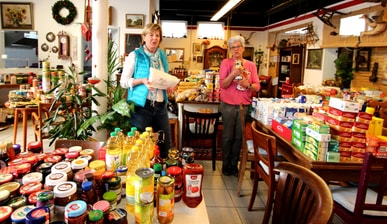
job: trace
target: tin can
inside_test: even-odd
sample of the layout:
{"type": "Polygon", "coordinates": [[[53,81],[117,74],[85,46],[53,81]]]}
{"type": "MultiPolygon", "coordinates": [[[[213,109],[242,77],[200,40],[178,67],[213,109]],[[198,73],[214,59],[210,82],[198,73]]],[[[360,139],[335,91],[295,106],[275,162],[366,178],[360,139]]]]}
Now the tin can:
{"type": "Polygon", "coordinates": [[[134,212],[136,223],[145,223],[143,224],[153,223],[154,206],[153,203],[145,204],[138,204],[136,203],[135,205],[134,212]]]}
{"type": "Polygon", "coordinates": [[[150,168],[138,168],[140,169],[136,169],[135,174],[135,203],[140,204],[146,204],[151,203],[153,206],[154,194],[154,170],[150,168]]]}
{"type": "Polygon", "coordinates": [[[157,201],[156,206],[157,214],[157,218],[160,224],[168,224],[173,222],[174,216],[174,183],[175,181],[173,177],[167,176],[163,176],[158,179],[157,184],[157,197],[156,195],[157,201]]]}

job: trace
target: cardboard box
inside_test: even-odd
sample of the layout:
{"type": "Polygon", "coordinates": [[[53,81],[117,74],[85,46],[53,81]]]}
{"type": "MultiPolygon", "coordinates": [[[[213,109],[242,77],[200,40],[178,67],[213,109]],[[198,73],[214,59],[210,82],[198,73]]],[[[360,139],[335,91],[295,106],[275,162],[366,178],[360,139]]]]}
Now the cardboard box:
{"type": "Polygon", "coordinates": [[[272,130],[280,135],[286,139],[286,140],[291,141],[292,139],[292,133],[291,129],[281,124],[274,119],[272,121],[272,127],[271,125],[272,130]]]}
{"type": "Polygon", "coordinates": [[[306,134],[310,136],[319,141],[330,141],[331,139],[331,135],[329,134],[321,134],[308,127],[306,129],[306,134]]]}
{"type": "Polygon", "coordinates": [[[348,101],[338,98],[331,97],[329,101],[329,106],[342,111],[345,112],[349,112],[358,113],[359,111],[359,103],[351,101],[348,101]]]}

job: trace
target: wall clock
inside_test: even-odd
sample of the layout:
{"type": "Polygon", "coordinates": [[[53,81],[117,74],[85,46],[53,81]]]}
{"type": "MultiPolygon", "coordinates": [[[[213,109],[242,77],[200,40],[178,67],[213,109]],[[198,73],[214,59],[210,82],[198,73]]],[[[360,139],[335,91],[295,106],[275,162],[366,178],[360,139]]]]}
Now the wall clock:
{"type": "Polygon", "coordinates": [[[65,59],[69,58],[70,54],[69,53],[70,45],[70,41],[69,34],[68,36],[65,32],[61,32],[57,35],[58,37],[58,47],[59,49],[58,54],[58,58],[61,59],[65,59]]]}

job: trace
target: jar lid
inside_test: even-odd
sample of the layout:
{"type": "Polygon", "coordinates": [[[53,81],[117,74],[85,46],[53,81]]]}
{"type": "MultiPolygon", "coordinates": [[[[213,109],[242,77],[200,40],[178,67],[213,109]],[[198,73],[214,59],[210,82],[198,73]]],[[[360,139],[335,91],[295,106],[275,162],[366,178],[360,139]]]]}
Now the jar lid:
{"type": "Polygon", "coordinates": [[[154,171],[161,171],[162,169],[162,164],[158,163],[155,163],[153,166],[154,171]]]}
{"type": "Polygon", "coordinates": [[[85,213],[87,208],[87,205],[85,201],[77,200],[70,202],[65,206],[65,217],[77,217],[85,213]]]}
{"type": "Polygon", "coordinates": [[[55,186],[54,189],[54,196],[60,198],[67,197],[74,194],[77,190],[77,186],[75,182],[70,181],[66,181],[66,182],[61,183],[55,186]]]}
{"type": "Polygon", "coordinates": [[[0,206],[0,222],[2,222],[6,220],[10,217],[12,212],[12,208],[9,206],[0,206]]]}
{"type": "Polygon", "coordinates": [[[104,171],[100,170],[96,171],[95,170],[94,174],[93,174],[95,179],[102,179],[102,178],[104,171]]]}
{"type": "Polygon", "coordinates": [[[92,181],[86,181],[82,183],[82,188],[84,191],[88,191],[88,190],[92,189],[93,185],[92,181]]]}
{"type": "Polygon", "coordinates": [[[104,212],[108,211],[110,208],[110,203],[108,201],[104,200],[100,200],[93,204],[93,210],[102,210],[104,212]]]}
{"type": "Polygon", "coordinates": [[[26,205],[27,203],[27,197],[26,197],[22,195],[20,196],[14,197],[8,202],[8,206],[13,207],[11,208],[16,209],[26,205]]]}
{"type": "Polygon", "coordinates": [[[22,184],[27,184],[33,182],[41,182],[43,178],[43,174],[40,172],[32,172],[27,174],[22,177],[22,184]]]}
{"type": "Polygon", "coordinates": [[[101,169],[105,169],[105,161],[101,160],[94,160],[90,162],[89,167],[92,169],[97,170],[101,169]]]}
{"type": "Polygon", "coordinates": [[[164,185],[169,185],[174,183],[174,178],[169,176],[162,176],[158,178],[158,182],[164,185]]]}
{"type": "Polygon", "coordinates": [[[19,157],[21,158],[16,158],[8,162],[9,167],[10,166],[14,166],[24,163],[23,158],[25,157],[19,157]]]}
{"type": "Polygon", "coordinates": [[[42,191],[36,191],[32,193],[28,196],[28,200],[29,204],[34,204],[34,206],[37,202],[37,194],[38,194],[42,191]]]}
{"type": "Polygon", "coordinates": [[[29,183],[24,185],[20,187],[20,194],[26,194],[28,195],[36,191],[38,191],[42,189],[42,183],[38,182],[31,182],[29,183]]]}
{"type": "Polygon", "coordinates": [[[103,179],[108,179],[114,177],[114,172],[110,170],[107,170],[106,172],[105,170],[102,176],[103,179]]]}
{"type": "Polygon", "coordinates": [[[44,161],[44,160],[48,155],[49,154],[38,153],[40,154],[36,154],[36,157],[38,161],[44,161]]]}
{"type": "Polygon", "coordinates": [[[8,173],[3,173],[1,174],[0,175],[0,184],[7,183],[5,182],[9,182],[13,179],[13,175],[8,173]]]}
{"type": "Polygon", "coordinates": [[[119,173],[126,173],[128,171],[128,167],[124,165],[120,165],[122,166],[118,166],[116,169],[116,172],[119,173]]]}
{"type": "Polygon", "coordinates": [[[67,173],[71,171],[71,163],[66,161],[64,161],[54,164],[51,170],[52,173],[60,172],[64,172],[67,173]]]}
{"type": "Polygon", "coordinates": [[[82,158],[78,158],[74,160],[71,163],[71,167],[73,170],[77,170],[82,169],[86,167],[87,167],[88,163],[88,160],[82,158]]]}
{"type": "Polygon", "coordinates": [[[53,164],[57,163],[62,160],[62,157],[58,155],[51,155],[53,156],[49,156],[44,159],[44,162],[55,163],[53,164]]]}
{"type": "Polygon", "coordinates": [[[67,174],[63,172],[58,172],[54,173],[50,173],[50,174],[46,176],[45,180],[45,184],[49,186],[55,186],[66,181],[67,181],[67,174]]]}
{"type": "Polygon", "coordinates": [[[176,166],[172,166],[167,168],[167,173],[171,175],[178,175],[182,173],[182,169],[180,167],[176,166]]]}
{"type": "Polygon", "coordinates": [[[70,147],[69,148],[69,152],[81,152],[82,151],[82,147],[80,146],[72,146],[70,147]]]}
{"type": "Polygon", "coordinates": [[[37,193],[37,201],[42,202],[46,202],[54,198],[54,192],[50,190],[44,190],[37,193]]]}
{"type": "Polygon", "coordinates": [[[42,222],[41,223],[45,222],[49,220],[50,213],[50,209],[48,207],[44,206],[40,207],[38,207],[33,209],[29,212],[26,215],[26,220],[38,222],[42,222]]]}
{"type": "Polygon", "coordinates": [[[17,223],[25,223],[26,214],[35,208],[35,206],[33,205],[26,205],[19,208],[18,208],[12,212],[11,218],[12,222],[17,223]]]}
{"type": "Polygon", "coordinates": [[[93,158],[91,157],[93,156],[87,155],[82,155],[77,158],[85,159],[89,162],[91,162],[93,158]]]}
{"type": "Polygon", "coordinates": [[[16,182],[7,182],[9,183],[5,183],[1,185],[0,186],[0,190],[8,190],[11,194],[16,191],[20,188],[20,183],[16,182]]]}
{"type": "Polygon", "coordinates": [[[142,178],[150,178],[153,174],[154,176],[154,170],[150,168],[138,168],[135,172],[136,175],[142,178]]]}
{"type": "Polygon", "coordinates": [[[23,158],[23,162],[30,163],[32,165],[36,164],[38,161],[38,157],[35,155],[30,155],[32,156],[25,157],[23,158]]]}
{"type": "Polygon", "coordinates": [[[46,171],[51,171],[51,169],[53,165],[53,163],[49,162],[45,162],[43,163],[38,166],[38,170],[40,171],[44,171],[48,170],[46,171]]]}
{"type": "Polygon", "coordinates": [[[103,199],[110,202],[116,200],[117,196],[116,192],[112,191],[108,191],[103,194],[103,199]]]}
{"type": "Polygon", "coordinates": [[[10,195],[10,191],[9,191],[5,189],[4,190],[0,190],[0,201],[2,201],[8,199],[8,198],[10,195]]]}
{"type": "Polygon", "coordinates": [[[108,181],[108,186],[113,186],[111,187],[117,186],[121,184],[121,178],[117,176],[115,176],[113,177],[109,179],[108,179],[107,183],[108,181]]]}
{"type": "Polygon", "coordinates": [[[24,152],[22,152],[18,154],[16,158],[21,158],[33,155],[35,153],[28,151],[24,152]]]}
{"type": "Polygon", "coordinates": [[[97,221],[101,220],[103,216],[104,215],[102,210],[91,210],[88,215],[88,218],[89,220],[94,222],[97,221]]]}
{"type": "Polygon", "coordinates": [[[57,148],[51,153],[54,155],[65,155],[68,151],[70,149],[66,148],[57,148]]]}
{"type": "Polygon", "coordinates": [[[92,149],[85,149],[81,151],[80,150],[80,155],[90,155],[90,156],[94,155],[94,150],[92,149]]]}
{"type": "Polygon", "coordinates": [[[14,171],[18,174],[24,174],[30,172],[31,168],[31,164],[27,163],[20,163],[22,164],[10,165],[14,171]]]}
{"type": "Polygon", "coordinates": [[[75,151],[71,151],[70,153],[70,151],[66,153],[65,156],[66,158],[70,159],[74,159],[78,157],[79,156],[79,152],[75,151]]]}
{"type": "Polygon", "coordinates": [[[38,142],[32,142],[28,143],[28,146],[26,146],[30,149],[34,149],[43,147],[42,146],[42,145],[40,141],[36,141],[38,142]]]}

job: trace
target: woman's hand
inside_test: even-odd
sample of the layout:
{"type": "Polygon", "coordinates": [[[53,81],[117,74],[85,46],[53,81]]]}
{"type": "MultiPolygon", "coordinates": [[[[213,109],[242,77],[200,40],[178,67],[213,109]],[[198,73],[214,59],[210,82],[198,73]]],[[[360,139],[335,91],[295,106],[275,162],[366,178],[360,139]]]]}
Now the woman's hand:
{"type": "Polygon", "coordinates": [[[150,91],[154,91],[155,90],[152,85],[152,84],[148,79],[144,78],[143,80],[142,78],[142,82],[150,91]]]}

